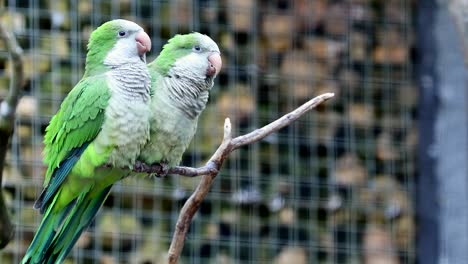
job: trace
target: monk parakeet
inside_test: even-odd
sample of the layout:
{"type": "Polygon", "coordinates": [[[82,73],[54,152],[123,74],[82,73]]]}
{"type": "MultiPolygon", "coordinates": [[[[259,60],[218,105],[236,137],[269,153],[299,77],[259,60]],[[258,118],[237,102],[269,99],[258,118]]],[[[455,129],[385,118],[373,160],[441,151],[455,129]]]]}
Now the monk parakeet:
{"type": "Polygon", "coordinates": [[[150,125],[150,140],[143,148],[139,159],[146,164],[161,163],[167,168],[178,165],[184,152],[188,146],[196,131],[199,115],[205,108],[213,82],[222,65],[219,48],[215,42],[208,36],[198,33],[191,33],[183,35],[177,35],[170,39],[156,59],[147,65],[151,75],[151,85],[152,91],[150,125]]]}
{"type": "Polygon", "coordinates": [[[83,231],[89,224],[106,198],[113,183],[129,174],[128,168],[132,167],[142,148],[149,138],[150,92],[150,77],[146,64],[145,53],[151,49],[151,40],[140,26],[130,21],[120,19],[107,22],[92,32],[89,40],[84,73],[83,77],[67,96],[46,129],[44,159],[47,166],[43,191],[34,206],[44,214],[42,220],[33,240],[21,263],[61,263],[83,231]]]}

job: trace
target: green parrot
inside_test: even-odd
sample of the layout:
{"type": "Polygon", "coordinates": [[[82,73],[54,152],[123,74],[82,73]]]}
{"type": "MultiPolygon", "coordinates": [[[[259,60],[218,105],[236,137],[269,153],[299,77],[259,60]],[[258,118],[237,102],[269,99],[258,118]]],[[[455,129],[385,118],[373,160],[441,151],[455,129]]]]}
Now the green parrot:
{"type": "Polygon", "coordinates": [[[94,217],[106,198],[115,182],[128,175],[143,146],[149,140],[150,92],[150,75],[146,65],[146,53],[151,49],[151,40],[140,26],[130,21],[119,19],[104,23],[93,32],[90,37],[83,78],[78,83],[69,93],[46,129],[44,159],[47,166],[43,190],[34,206],[44,214],[40,225],[21,263],[61,263],[68,254],[79,237],[94,217]]]}
{"type": "Polygon", "coordinates": [[[150,140],[143,148],[139,160],[146,164],[161,163],[166,169],[178,165],[184,152],[187,148],[196,131],[199,116],[205,108],[215,78],[222,66],[220,51],[216,43],[208,36],[196,32],[188,34],[177,35],[170,39],[156,59],[147,65],[151,76],[151,85],[152,91],[150,125],[150,140]]]}

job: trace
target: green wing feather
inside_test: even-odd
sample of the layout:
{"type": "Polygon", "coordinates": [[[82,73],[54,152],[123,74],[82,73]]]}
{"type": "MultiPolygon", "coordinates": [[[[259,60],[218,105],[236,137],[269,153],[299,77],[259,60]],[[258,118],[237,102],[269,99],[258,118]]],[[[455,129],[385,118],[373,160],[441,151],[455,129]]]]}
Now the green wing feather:
{"type": "Polygon", "coordinates": [[[79,147],[85,143],[91,141],[96,137],[100,130],[104,120],[104,113],[111,95],[109,88],[103,76],[97,76],[84,79],[77,84],[68,95],[63,102],[59,111],[52,119],[49,125],[46,129],[46,134],[44,138],[45,150],[45,156],[44,161],[48,164],[48,168],[44,185],[47,185],[53,172],[67,156],[72,149],[79,147]]]}
{"type": "Polygon", "coordinates": [[[45,156],[44,160],[48,167],[44,183],[45,190],[38,200],[37,204],[43,204],[49,201],[42,201],[44,195],[51,197],[58,189],[60,185],[69,171],[62,173],[61,178],[55,175],[60,175],[61,165],[65,160],[79,148],[93,140],[99,132],[104,121],[104,114],[110,98],[111,93],[104,76],[95,76],[83,79],[76,85],[64,100],[58,112],[52,119],[49,125],[46,129],[46,134],[44,138],[45,150],[45,156]]]}

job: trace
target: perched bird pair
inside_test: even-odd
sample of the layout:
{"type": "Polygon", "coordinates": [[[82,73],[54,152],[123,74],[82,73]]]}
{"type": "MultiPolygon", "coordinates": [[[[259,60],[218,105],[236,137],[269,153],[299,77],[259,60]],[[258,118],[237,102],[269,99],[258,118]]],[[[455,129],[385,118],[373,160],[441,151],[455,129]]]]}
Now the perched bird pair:
{"type": "Polygon", "coordinates": [[[92,32],[88,45],[85,73],[83,77],[67,96],[46,129],[44,159],[47,166],[43,190],[35,205],[43,215],[40,225],[21,263],[61,263],[69,253],[81,234],[89,225],[108,195],[113,184],[131,173],[130,169],[138,159],[146,164],[163,163],[169,167],[177,165],[195,133],[199,115],[205,108],[213,82],[222,65],[219,48],[215,42],[207,36],[197,33],[176,36],[169,40],[155,61],[146,65],[146,54],[151,48],[151,40],[140,26],[130,21],[119,19],[105,23],[92,32]]]}

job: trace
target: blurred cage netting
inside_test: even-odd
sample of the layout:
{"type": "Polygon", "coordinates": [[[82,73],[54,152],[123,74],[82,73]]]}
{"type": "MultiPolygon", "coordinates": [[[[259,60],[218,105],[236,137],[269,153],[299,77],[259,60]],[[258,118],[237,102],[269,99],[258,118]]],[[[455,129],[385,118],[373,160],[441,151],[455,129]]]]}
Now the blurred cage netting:
{"type": "MultiPolygon", "coordinates": [[[[18,263],[30,242],[42,216],[31,207],[41,189],[45,167],[42,162],[44,129],[66,95],[83,74],[87,40],[91,31],[102,23],[114,18],[125,18],[141,24],[152,38],[153,48],[147,60],[152,62],[165,42],[176,33],[199,31],[212,37],[221,47],[224,67],[213,88],[208,107],[202,115],[197,134],[182,162],[185,166],[201,166],[221,143],[224,117],[230,117],[236,135],[248,132],[270,122],[316,95],[333,91],[336,97],[304,116],[292,126],[283,129],[260,142],[233,152],[192,223],[181,258],[181,263],[361,263],[378,264],[415,263],[414,191],[416,131],[416,90],[413,80],[414,1],[408,0],[326,0],[262,1],[258,0],[100,1],[4,0],[0,20],[12,29],[25,52],[24,61],[27,81],[26,92],[19,105],[15,133],[7,159],[4,180],[5,195],[16,229],[14,239],[0,254],[0,263],[18,263]]],[[[90,228],[79,240],[67,263],[162,263],[170,242],[179,210],[200,179],[173,177],[162,179],[130,177],[117,184],[90,228]]],[[[10,63],[2,45],[0,55],[0,98],[5,97],[8,88],[10,63]]]]}

